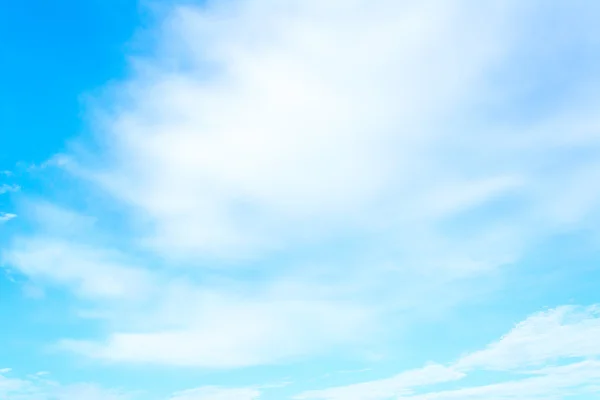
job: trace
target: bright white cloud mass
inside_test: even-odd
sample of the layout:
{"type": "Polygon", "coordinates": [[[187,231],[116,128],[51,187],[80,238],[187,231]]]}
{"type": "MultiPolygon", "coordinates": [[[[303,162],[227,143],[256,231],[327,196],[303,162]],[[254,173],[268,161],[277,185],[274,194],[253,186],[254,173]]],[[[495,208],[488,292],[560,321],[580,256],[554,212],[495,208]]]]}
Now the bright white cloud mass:
{"type": "MultiPolygon", "coordinates": [[[[562,235],[584,235],[597,245],[600,204],[600,29],[595,25],[600,6],[590,1],[567,1],[364,0],[214,0],[203,3],[165,4],[145,39],[154,43],[144,53],[132,55],[129,78],[109,86],[90,103],[89,131],[39,170],[59,176],[56,192],[22,198],[19,216],[29,222],[0,249],[6,270],[31,284],[70,299],[62,311],[95,327],[68,331],[44,345],[68,358],[118,368],[160,368],[238,373],[255,368],[287,368],[296,387],[282,395],[264,381],[199,382],[198,389],[178,388],[160,399],[178,400],[320,399],[325,400],[506,400],[593,399],[600,390],[600,322],[597,293],[582,297],[581,306],[567,305],[547,290],[544,311],[529,303],[488,329],[474,317],[468,331],[482,330],[475,342],[447,343],[442,357],[409,358],[408,347],[430,348],[428,341],[408,342],[427,323],[452,324],[464,308],[487,302],[539,273],[538,290],[543,290],[546,274],[527,262],[529,255],[562,235]],[[294,377],[294,365],[324,365],[334,359],[371,364],[374,352],[382,358],[407,359],[394,375],[337,384],[308,384],[305,373],[294,377]],[[499,334],[526,315],[530,315],[499,339],[499,334]]],[[[94,400],[159,399],[148,388],[101,389],[112,382],[77,384],[1,370],[0,397],[23,400],[94,400]]],[[[1,196],[18,186],[1,184],[1,196]]],[[[17,215],[1,212],[0,224],[17,215]]],[[[579,265],[563,265],[575,273],[579,265]]],[[[501,310],[490,308],[486,318],[501,310]]]]}

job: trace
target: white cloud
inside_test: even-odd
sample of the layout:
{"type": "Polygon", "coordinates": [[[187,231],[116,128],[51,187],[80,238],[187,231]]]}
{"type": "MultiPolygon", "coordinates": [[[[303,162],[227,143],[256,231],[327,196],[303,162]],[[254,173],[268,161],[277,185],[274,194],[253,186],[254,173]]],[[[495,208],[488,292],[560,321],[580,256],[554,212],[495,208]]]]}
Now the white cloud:
{"type": "Polygon", "coordinates": [[[464,273],[481,272],[516,259],[531,240],[596,220],[600,197],[588,184],[599,176],[594,156],[576,160],[568,155],[583,149],[597,155],[598,118],[592,106],[597,98],[574,90],[568,103],[527,123],[493,119],[495,108],[481,110],[482,103],[508,107],[504,85],[498,88],[499,76],[510,81],[513,64],[532,39],[527,30],[538,4],[513,1],[479,4],[462,1],[355,1],[349,2],[285,1],[277,6],[266,0],[246,0],[175,8],[156,34],[160,41],[151,57],[137,60],[135,76],[112,92],[116,105],[99,124],[104,152],[98,169],[75,157],[64,165],[99,184],[132,208],[132,222],[143,244],[166,258],[215,256],[240,259],[337,239],[341,235],[359,235],[387,244],[406,258],[395,262],[464,273]],[[457,234],[448,232],[443,225],[469,215],[479,211],[477,222],[457,234]],[[506,204],[501,217],[481,212],[497,202],[506,204]]]}
{"type": "Polygon", "coordinates": [[[490,345],[486,349],[464,356],[450,366],[433,365],[399,374],[394,377],[351,385],[301,393],[297,399],[348,400],[386,400],[390,399],[431,400],[459,399],[472,400],[534,400],[563,399],[578,395],[597,392],[600,385],[600,349],[597,344],[599,335],[600,319],[597,306],[582,308],[566,306],[533,315],[519,324],[499,341],[490,345]],[[467,381],[473,372],[481,372],[487,369],[500,369],[511,374],[508,379],[504,376],[498,383],[482,385],[464,385],[459,389],[428,392],[427,386],[438,383],[459,380],[467,381]],[[414,394],[415,389],[421,389],[424,394],[414,394]]]}
{"type": "Polygon", "coordinates": [[[438,392],[415,396],[399,397],[398,400],[404,399],[411,400],[444,400],[448,399],[481,400],[560,400],[583,395],[597,393],[600,383],[600,361],[586,361],[585,362],[570,364],[566,366],[545,370],[541,376],[492,384],[438,392]]]}
{"type": "MultiPolygon", "coordinates": [[[[16,191],[20,190],[20,187],[16,185],[3,184],[1,185],[0,186],[0,195],[11,192],[16,192],[16,191]]],[[[0,224],[4,223],[8,221],[17,217],[17,215],[13,213],[9,213],[0,211],[0,224]]],[[[0,171],[1,174],[6,174],[8,177],[8,171],[0,171]]]]}
{"type": "Polygon", "coordinates": [[[539,366],[565,358],[591,357],[600,356],[600,310],[597,306],[581,309],[570,306],[566,306],[533,315],[519,324],[498,342],[490,344],[486,349],[470,354],[462,358],[457,365],[461,368],[471,369],[475,368],[499,370],[510,370],[533,366],[539,366]]]}
{"type": "Polygon", "coordinates": [[[27,382],[19,379],[6,377],[5,375],[9,373],[12,370],[9,368],[5,368],[0,371],[0,395],[5,396],[13,392],[24,389],[27,385],[27,382]]]}
{"type": "Polygon", "coordinates": [[[8,221],[17,217],[17,215],[12,213],[10,213],[0,212],[0,223],[3,223],[8,221]]]}
{"type": "Polygon", "coordinates": [[[415,388],[462,379],[465,375],[461,372],[441,365],[431,364],[419,369],[403,372],[393,377],[385,379],[329,389],[305,392],[293,398],[300,399],[345,400],[376,400],[387,399],[407,393],[411,393],[415,388]]]}
{"type": "Polygon", "coordinates": [[[73,290],[76,294],[85,298],[115,299],[122,298],[135,298],[146,295],[152,288],[152,282],[153,278],[146,270],[128,265],[125,257],[117,252],[44,237],[29,237],[14,240],[10,249],[2,252],[2,262],[10,266],[33,280],[38,280],[55,285],[64,285],[73,290]]]}
{"type": "MultiPolygon", "coordinates": [[[[160,41],[149,57],[137,60],[131,79],[114,88],[114,103],[96,127],[102,149],[94,163],[79,153],[56,157],[39,167],[57,166],[73,172],[104,191],[95,219],[41,201],[27,205],[37,233],[15,239],[2,254],[2,262],[38,283],[66,287],[94,307],[85,315],[104,319],[107,334],[100,339],[71,338],[60,341],[61,348],[96,359],[128,363],[225,368],[281,363],[314,354],[358,347],[382,332],[410,322],[407,313],[421,313],[429,307],[448,308],[480,287],[464,289],[459,278],[478,277],[500,265],[517,260],[530,243],[563,230],[600,226],[598,82],[580,81],[593,94],[569,91],[560,105],[539,111],[528,122],[516,117],[538,93],[520,92],[522,83],[538,77],[513,72],[525,53],[530,64],[528,27],[535,23],[537,37],[542,2],[474,2],[463,0],[238,0],[175,7],[155,33],[160,41]],[[131,253],[97,244],[102,211],[122,210],[123,203],[129,208],[112,233],[131,253]],[[233,276],[240,270],[204,273],[212,258],[236,260],[235,266],[250,266],[255,278],[224,279],[216,285],[210,274],[233,276]],[[311,255],[312,247],[344,248],[347,236],[361,241],[342,257],[311,255]],[[286,260],[301,253],[309,260],[298,275],[286,260]],[[152,267],[132,256],[141,250],[153,260],[152,267]]],[[[431,364],[376,381],[301,393],[298,399],[383,400],[400,396],[409,399],[557,400],[599,388],[600,325],[596,308],[561,308],[531,316],[497,342],[450,365],[431,364]],[[498,369],[511,376],[498,383],[425,393],[431,385],[467,381],[472,373],[498,369]]],[[[93,384],[66,385],[51,381],[8,378],[0,371],[0,395],[19,400],[124,400],[132,394],[103,389],[93,384]]],[[[170,400],[256,400],[260,389],[203,387],[173,394],[170,400]]],[[[14,185],[1,185],[0,194],[19,189],[14,185]]],[[[0,213],[0,223],[17,215],[0,213]]],[[[576,31],[588,28],[570,21],[576,31]]],[[[546,41],[554,42],[550,25],[546,41]]]]}
{"type": "Polygon", "coordinates": [[[105,124],[108,158],[112,161],[94,175],[101,184],[152,222],[148,245],[172,257],[173,253],[227,256],[259,252],[324,239],[347,229],[368,229],[419,215],[412,223],[431,225],[431,221],[483,203],[512,189],[521,180],[520,172],[489,171],[471,172],[471,165],[440,165],[435,144],[458,133],[440,123],[471,104],[486,85],[486,72],[512,44],[505,25],[517,10],[515,3],[473,6],[462,1],[374,1],[335,2],[324,8],[319,1],[285,2],[276,7],[266,0],[233,2],[230,6],[212,4],[204,8],[180,7],[170,16],[161,34],[174,62],[186,64],[185,70],[164,67],[161,52],[156,59],[144,60],[145,70],[120,90],[126,101],[105,124]]]}
{"type": "Polygon", "coordinates": [[[158,394],[151,394],[138,391],[128,391],[104,388],[94,383],[77,383],[67,384],[44,378],[50,373],[42,372],[31,375],[27,379],[7,378],[5,375],[13,371],[9,368],[0,370],[0,397],[15,400],[133,400],[142,398],[151,399],[178,400],[258,400],[261,395],[261,389],[271,386],[240,388],[230,388],[214,386],[207,386],[175,392],[168,396],[162,396],[158,394]]]}
{"type": "Polygon", "coordinates": [[[203,388],[192,389],[174,393],[168,400],[255,400],[259,398],[261,394],[259,390],[252,388],[232,388],[210,387],[201,387],[203,388]]]}
{"type": "MultiPolygon", "coordinates": [[[[16,192],[20,190],[20,186],[13,184],[2,184],[0,187],[0,196],[7,193],[16,192]]],[[[4,223],[13,219],[17,217],[17,214],[0,211],[0,224],[4,223]]],[[[0,171],[0,175],[10,176],[9,171],[0,171]]]]}
{"type": "Polygon", "coordinates": [[[216,368],[228,368],[276,363],[292,358],[302,357],[308,353],[325,350],[344,344],[360,341],[369,333],[372,315],[362,307],[353,303],[328,300],[315,293],[313,299],[297,298],[298,293],[281,293],[278,289],[265,291],[266,294],[237,293],[208,287],[174,284],[166,290],[166,297],[158,299],[158,307],[136,310],[139,317],[133,316],[129,310],[123,317],[127,322],[128,331],[115,332],[102,342],[92,342],[77,340],[64,340],[60,347],[95,358],[132,363],[145,363],[216,368]]]}
{"type": "Polygon", "coordinates": [[[102,388],[94,384],[75,384],[73,385],[63,386],[58,389],[56,394],[54,395],[57,400],[79,400],[83,399],[90,400],[131,400],[133,397],[130,393],[126,393],[121,391],[109,390],[102,388]]]}
{"type": "Polygon", "coordinates": [[[71,171],[104,189],[98,215],[111,198],[110,211],[129,206],[113,233],[129,249],[156,256],[164,270],[150,273],[124,255],[93,245],[94,221],[74,218],[70,214],[39,209],[51,223],[39,228],[44,234],[18,240],[4,255],[6,262],[33,278],[69,287],[82,297],[98,300],[98,314],[110,321],[110,331],[101,341],[65,340],[62,346],[92,357],[116,361],[223,367],[272,363],[362,341],[385,325],[391,332],[396,326],[390,320],[408,323],[402,311],[418,313],[429,307],[449,308],[476,289],[465,290],[458,279],[482,276],[499,265],[517,260],[529,243],[566,228],[598,227],[598,166],[596,95],[567,94],[562,105],[525,122],[511,115],[528,106],[522,97],[507,92],[522,90],[520,81],[536,78],[512,70],[532,39],[526,32],[534,19],[538,24],[540,2],[505,1],[501,2],[363,0],[303,1],[242,0],[176,7],[155,33],[160,42],[149,57],[137,60],[131,79],[114,88],[113,106],[95,126],[102,150],[93,161],[78,153],[54,158],[51,163],[71,171]],[[237,264],[261,271],[255,282],[228,282],[206,298],[206,285],[194,281],[184,295],[173,294],[179,266],[214,266],[211,257],[236,259],[237,264]],[[307,254],[306,285],[291,296],[268,291],[291,266],[283,260],[307,254]],[[348,250],[340,259],[311,254],[313,247],[326,248],[348,250]],[[121,299],[124,312],[104,303],[101,299],[121,299]],[[256,288],[250,295],[235,295],[240,286],[256,288]],[[323,268],[318,278],[310,280],[312,269],[323,268]],[[124,301],[130,297],[143,300],[138,305],[124,301]],[[586,157],[572,157],[585,149],[586,157]],[[249,328],[240,332],[239,320],[249,328]]]}
{"type": "Polygon", "coordinates": [[[28,219],[34,222],[37,234],[45,234],[51,235],[54,237],[71,238],[80,241],[82,237],[88,237],[92,231],[96,228],[97,218],[75,212],[74,211],[43,200],[38,199],[34,201],[23,202],[23,208],[26,210],[28,219]]]}
{"type": "Polygon", "coordinates": [[[118,390],[105,389],[95,384],[88,383],[72,384],[62,384],[59,382],[40,378],[38,373],[28,379],[8,378],[5,375],[13,370],[8,369],[3,369],[0,373],[0,397],[15,400],[79,400],[83,399],[88,400],[134,400],[133,394],[118,390]]]}
{"type": "Polygon", "coordinates": [[[8,193],[12,192],[16,192],[20,190],[20,187],[17,185],[2,184],[1,186],[0,184],[0,194],[8,193]]]}

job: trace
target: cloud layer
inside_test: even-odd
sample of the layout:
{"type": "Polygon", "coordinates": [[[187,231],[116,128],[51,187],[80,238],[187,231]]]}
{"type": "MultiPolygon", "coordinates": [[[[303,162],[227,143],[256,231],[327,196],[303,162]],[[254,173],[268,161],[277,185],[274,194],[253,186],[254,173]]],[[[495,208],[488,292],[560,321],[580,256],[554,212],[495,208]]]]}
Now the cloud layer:
{"type": "MultiPolygon", "coordinates": [[[[600,31],[587,16],[600,12],[598,6],[585,1],[549,9],[545,3],[411,0],[237,0],[170,7],[152,34],[156,41],[146,55],[132,57],[132,75],[103,94],[89,127],[94,133],[42,168],[66,171],[57,194],[22,205],[32,228],[15,236],[2,252],[2,263],[38,285],[67,291],[77,315],[102,325],[101,335],[63,337],[57,347],[93,360],[130,364],[217,369],[271,365],[354,350],[397,338],[396,333],[416,328],[419,315],[445,315],[493,286],[507,263],[526,273],[522,260],[537,244],[556,235],[586,230],[597,235],[600,218],[600,134],[598,77],[584,68],[573,78],[564,55],[567,50],[576,52],[582,64],[600,67],[597,56],[600,31]],[[63,193],[83,193],[75,202],[63,193]]],[[[544,399],[588,391],[597,383],[597,310],[561,308],[530,317],[498,342],[447,365],[433,364],[380,381],[300,394],[298,398],[330,399],[451,398],[544,399]],[[421,385],[458,383],[475,371],[513,373],[515,380],[425,394],[417,393],[421,385]]],[[[205,388],[176,394],[174,399],[257,398],[256,389],[224,392],[205,388]]],[[[0,213],[0,223],[16,215],[0,213]]],[[[2,184],[0,195],[15,188],[2,184]]],[[[21,383],[4,379],[7,388],[21,383]]]]}
{"type": "Polygon", "coordinates": [[[491,344],[485,349],[464,356],[450,366],[430,365],[418,369],[401,373],[395,377],[341,387],[306,392],[297,396],[296,399],[347,400],[386,400],[390,399],[435,400],[439,399],[498,400],[518,399],[523,400],[564,399],[597,392],[600,382],[600,362],[596,340],[600,323],[597,306],[582,308],[565,306],[530,316],[497,342],[491,344]],[[461,388],[437,391],[431,391],[426,388],[437,383],[468,379],[469,375],[491,369],[500,369],[511,374],[509,379],[491,377],[492,383],[482,385],[464,384],[461,388]]]}
{"type": "MultiPolygon", "coordinates": [[[[525,400],[568,399],[583,395],[595,393],[600,385],[600,352],[597,345],[598,331],[600,324],[597,305],[587,307],[564,306],[532,315],[519,324],[499,340],[481,350],[465,355],[452,364],[446,365],[429,363],[421,368],[405,371],[388,378],[344,386],[302,392],[291,397],[295,399],[336,400],[444,400],[448,399],[489,400],[525,400]],[[491,369],[503,369],[504,375],[488,375],[485,384],[473,383],[470,376],[491,369]],[[440,385],[460,383],[459,388],[439,390],[440,385]]],[[[91,384],[63,384],[47,379],[46,373],[39,373],[23,379],[7,377],[12,374],[10,369],[2,369],[0,373],[0,394],[21,400],[69,400],[73,399],[131,400],[143,398],[159,399],[159,396],[141,392],[110,390],[91,384]]],[[[171,400],[258,400],[266,393],[284,385],[264,385],[255,387],[237,388],[206,386],[176,392],[166,398],[171,400]]]]}

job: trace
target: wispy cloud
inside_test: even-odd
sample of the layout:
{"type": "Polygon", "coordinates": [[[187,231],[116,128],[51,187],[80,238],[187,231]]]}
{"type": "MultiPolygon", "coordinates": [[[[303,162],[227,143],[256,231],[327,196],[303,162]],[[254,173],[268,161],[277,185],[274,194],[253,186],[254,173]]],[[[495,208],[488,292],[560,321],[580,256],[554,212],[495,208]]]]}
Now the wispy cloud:
{"type": "MultiPolygon", "coordinates": [[[[4,183],[0,185],[0,195],[10,193],[17,192],[21,190],[20,186],[15,184],[8,184],[4,183]]],[[[17,215],[13,213],[8,212],[0,211],[0,224],[4,223],[8,221],[17,217],[17,215]]],[[[3,175],[10,178],[13,174],[9,171],[0,171],[0,176],[3,175]]]]}
{"type": "Polygon", "coordinates": [[[261,392],[255,389],[249,388],[234,389],[215,387],[202,387],[202,388],[187,390],[175,393],[169,400],[255,400],[259,398],[261,394],[261,392]]]}
{"type": "Polygon", "coordinates": [[[13,267],[21,273],[34,280],[40,280],[45,283],[64,285],[82,297],[111,299],[116,298],[138,297],[147,290],[151,290],[151,278],[146,270],[125,264],[124,257],[117,252],[70,243],[52,239],[31,237],[31,238],[15,240],[10,250],[2,252],[2,262],[13,267]]]}
{"type": "Polygon", "coordinates": [[[3,370],[0,373],[0,394],[3,398],[19,400],[79,400],[83,399],[96,400],[134,400],[134,394],[118,390],[103,389],[97,385],[88,383],[76,384],[62,384],[56,381],[35,376],[26,379],[6,377],[10,370],[3,370]]]}
{"type": "Polygon", "coordinates": [[[600,336],[600,311],[599,307],[580,308],[566,306],[549,311],[536,314],[532,316],[518,325],[498,342],[492,344],[485,349],[466,356],[459,362],[460,368],[478,368],[494,370],[512,370],[516,368],[520,368],[545,365],[549,362],[553,363],[564,358],[596,357],[600,355],[600,344],[595,338],[600,336]]]}
{"type": "Polygon", "coordinates": [[[90,383],[79,383],[65,384],[47,377],[48,373],[31,375],[27,378],[18,378],[8,377],[12,370],[8,368],[0,370],[0,397],[18,400],[136,400],[143,398],[148,398],[166,400],[258,400],[261,394],[260,388],[230,388],[214,386],[205,386],[193,389],[179,391],[167,396],[163,396],[146,393],[139,391],[129,391],[104,388],[98,385],[90,383]]]}
{"type": "Polygon", "coordinates": [[[508,400],[512,399],[525,400],[565,399],[597,393],[600,382],[600,361],[586,361],[545,370],[536,377],[506,381],[494,384],[468,387],[460,389],[437,392],[417,396],[401,397],[397,399],[428,400],[462,399],[469,400],[480,400],[497,399],[508,400]]]}
{"type": "Polygon", "coordinates": [[[15,185],[4,184],[0,185],[0,195],[6,193],[12,192],[16,192],[20,190],[21,189],[20,186],[16,185],[15,185]]]}
{"type": "Polygon", "coordinates": [[[17,215],[12,213],[0,212],[0,223],[3,223],[8,221],[17,217],[17,215]]]}
{"type": "Polygon", "coordinates": [[[419,369],[401,373],[395,377],[341,387],[305,392],[295,397],[299,399],[342,400],[386,400],[391,398],[417,400],[452,399],[482,400],[487,399],[519,399],[523,400],[562,399],[595,392],[600,384],[600,364],[597,341],[600,319],[597,306],[582,308],[565,306],[530,316],[497,342],[490,344],[486,349],[466,355],[449,366],[429,365],[419,369]],[[489,369],[498,369],[511,373],[510,378],[503,377],[499,379],[493,375],[488,378],[496,383],[476,385],[466,383],[459,389],[429,391],[426,387],[442,382],[468,380],[471,374],[489,369]]]}
{"type": "Polygon", "coordinates": [[[347,386],[322,390],[308,391],[294,397],[296,399],[355,400],[376,400],[387,399],[409,393],[415,388],[459,380],[465,376],[462,372],[440,365],[432,364],[422,368],[404,372],[390,378],[369,382],[359,383],[347,386]]]}
{"type": "Polygon", "coordinates": [[[114,332],[103,342],[93,342],[77,340],[63,340],[61,347],[94,358],[131,363],[140,363],[217,368],[227,368],[269,364],[302,357],[309,353],[363,340],[370,328],[372,315],[360,305],[315,296],[311,299],[306,298],[309,287],[297,291],[283,283],[276,283],[255,295],[238,285],[238,291],[186,284],[174,283],[163,288],[158,307],[134,309],[138,314],[133,314],[129,307],[123,318],[130,323],[148,326],[152,329],[118,332],[114,332]]]}

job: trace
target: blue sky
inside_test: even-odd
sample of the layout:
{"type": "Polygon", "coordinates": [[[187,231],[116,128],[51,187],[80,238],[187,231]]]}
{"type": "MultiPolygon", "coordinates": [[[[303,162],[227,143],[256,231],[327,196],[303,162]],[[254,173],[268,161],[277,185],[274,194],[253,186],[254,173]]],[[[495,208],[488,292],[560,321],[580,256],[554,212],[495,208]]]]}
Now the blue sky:
{"type": "Polygon", "coordinates": [[[600,390],[600,296],[598,292],[600,252],[600,30],[595,22],[600,6],[591,1],[523,1],[407,0],[216,0],[208,2],[63,1],[22,0],[3,4],[0,24],[0,399],[35,400],[447,400],[592,400],[600,390]]]}

